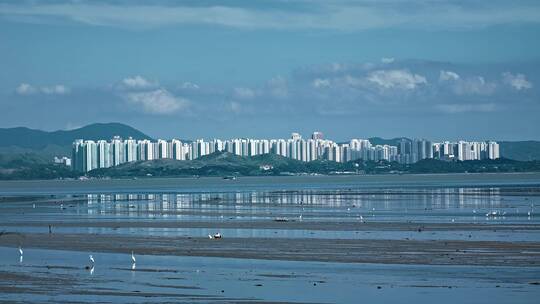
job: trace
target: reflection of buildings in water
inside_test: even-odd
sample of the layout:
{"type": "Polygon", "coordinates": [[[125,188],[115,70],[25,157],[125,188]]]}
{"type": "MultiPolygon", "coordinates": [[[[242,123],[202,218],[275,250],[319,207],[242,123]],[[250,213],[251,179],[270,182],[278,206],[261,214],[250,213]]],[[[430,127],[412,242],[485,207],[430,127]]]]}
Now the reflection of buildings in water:
{"type": "Polygon", "coordinates": [[[184,213],[196,212],[201,213],[208,212],[251,213],[271,212],[273,208],[306,206],[307,207],[328,208],[355,207],[359,210],[381,210],[436,209],[495,208],[501,205],[501,193],[500,188],[453,188],[411,189],[404,188],[400,189],[350,190],[314,190],[292,191],[240,192],[218,193],[178,193],[116,194],[90,194],[86,195],[88,215],[105,214],[152,217],[157,213],[163,216],[176,213],[179,218],[184,213]]]}

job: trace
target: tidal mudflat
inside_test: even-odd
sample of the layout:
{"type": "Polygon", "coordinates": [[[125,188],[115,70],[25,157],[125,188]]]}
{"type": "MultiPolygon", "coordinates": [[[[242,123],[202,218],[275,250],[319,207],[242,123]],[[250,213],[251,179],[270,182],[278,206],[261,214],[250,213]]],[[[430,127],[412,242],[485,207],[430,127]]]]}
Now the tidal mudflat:
{"type": "Polygon", "coordinates": [[[0,302],[159,303],[175,302],[284,303],[432,302],[451,303],[535,303],[540,296],[540,174],[502,174],[474,175],[463,175],[240,178],[236,180],[213,178],[91,181],[0,182],[0,302]],[[208,237],[217,233],[222,234],[221,240],[208,237]]]}

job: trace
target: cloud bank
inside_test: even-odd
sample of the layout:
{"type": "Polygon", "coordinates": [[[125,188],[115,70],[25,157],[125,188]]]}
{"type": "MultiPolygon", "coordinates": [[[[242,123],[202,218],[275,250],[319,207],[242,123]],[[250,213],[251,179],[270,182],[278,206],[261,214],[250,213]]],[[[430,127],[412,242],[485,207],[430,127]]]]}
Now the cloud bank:
{"type": "Polygon", "coordinates": [[[57,95],[65,95],[70,93],[70,89],[67,86],[58,84],[49,86],[36,86],[26,83],[21,83],[15,90],[16,93],[20,95],[32,95],[36,94],[57,95]]]}
{"type": "Polygon", "coordinates": [[[383,6],[377,1],[344,1],[300,0],[283,2],[279,1],[258,2],[246,1],[225,2],[214,0],[199,2],[143,1],[105,1],[101,0],[89,1],[44,1],[35,0],[31,1],[0,1],[0,15],[11,20],[22,22],[48,22],[69,21],[94,26],[137,27],[154,27],[176,25],[202,25],[221,26],[248,29],[291,29],[295,30],[314,29],[349,31],[398,27],[427,29],[442,28],[474,28],[505,24],[539,23],[540,17],[539,3],[532,1],[509,2],[505,1],[484,1],[474,0],[463,3],[458,1],[416,2],[406,2],[395,0],[385,1],[383,6]]]}

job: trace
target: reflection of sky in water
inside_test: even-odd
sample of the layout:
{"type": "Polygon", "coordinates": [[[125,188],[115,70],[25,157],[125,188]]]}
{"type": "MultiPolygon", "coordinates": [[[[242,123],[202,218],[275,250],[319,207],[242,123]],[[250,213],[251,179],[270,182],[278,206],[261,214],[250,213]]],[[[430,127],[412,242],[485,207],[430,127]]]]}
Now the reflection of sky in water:
{"type": "Polygon", "coordinates": [[[0,247],[1,271],[31,275],[41,279],[23,287],[40,291],[35,293],[0,293],[0,300],[30,302],[81,302],[85,303],[106,302],[152,303],[171,302],[212,302],[225,299],[263,299],[267,301],[290,301],[334,303],[358,303],[360,298],[362,302],[397,303],[432,303],[435,297],[438,303],[464,303],[472,300],[476,303],[535,303],[540,293],[538,287],[527,283],[538,279],[538,272],[535,268],[519,267],[487,267],[355,264],[258,260],[200,257],[155,256],[137,255],[137,270],[132,272],[130,254],[93,253],[96,263],[93,271],[86,269],[89,253],[51,250],[26,249],[24,263],[18,263],[18,254],[15,249],[0,247]],[[122,297],[109,295],[91,295],[105,291],[124,293],[122,297]],[[138,293],[156,293],[160,296],[135,297],[134,290],[138,293]],[[198,299],[199,296],[215,297],[211,299],[198,299]]]}
{"type": "Polygon", "coordinates": [[[362,219],[373,221],[411,221],[444,222],[449,220],[470,222],[501,221],[511,222],[530,221],[529,212],[534,216],[533,200],[520,196],[504,196],[499,188],[452,188],[454,189],[366,191],[319,191],[208,193],[186,194],[87,194],[87,206],[77,204],[77,209],[67,211],[81,214],[85,212],[90,216],[105,217],[149,218],[162,220],[173,219],[195,220],[248,219],[270,219],[280,216],[299,220],[302,214],[302,220],[353,221],[362,219]],[[498,211],[497,216],[485,217],[487,212],[498,211]]]}
{"type": "MultiPolygon", "coordinates": [[[[498,230],[453,230],[435,231],[425,230],[420,233],[416,231],[389,231],[385,230],[349,231],[331,231],[296,229],[251,229],[229,228],[167,228],[155,227],[133,228],[75,227],[54,227],[54,233],[71,233],[110,234],[144,236],[185,237],[203,237],[218,232],[228,238],[234,237],[245,238],[302,238],[328,239],[397,240],[447,240],[480,241],[506,241],[510,240],[518,242],[540,242],[540,234],[536,231],[521,231],[517,229],[513,231],[498,230]]],[[[42,233],[47,231],[40,227],[4,227],[0,225],[0,230],[24,233],[42,233]]]]}
{"type": "MultiPolygon", "coordinates": [[[[54,227],[54,231],[60,233],[96,233],[165,236],[205,236],[219,231],[229,237],[315,238],[360,239],[418,239],[493,240],[538,241],[540,237],[535,231],[512,230],[489,230],[445,229],[441,231],[426,231],[419,233],[415,231],[385,231],[392,228],[373,231],[361,228],[357,230],[333,228],[322,229],[295,227],[295,229],[281,228],[275,220],[284,219],[290,222],[316,223],[327,222],[338,224],[346,222],[359,224],[377,222],[404,223],[483,224],[539,224],[540,218],[534,208],[539,204],[538,196],[527,195],[534,192],[524,192],[522,188],[453,188],[419,189],[404,188],[399,189],[323,190],[242,192],[174,194],[168,193],[130,194],[97,194],[60,196],[38,201],[7,203],[1,204],[0,223],[22,221],[46,223],[46,221],[61,221],[75,223],[79,221],[142,222],[152,223],[165,222],[203,222],[233,224],[219,229],[177,227],[119,227],[115,228],[83,227],[54,227]],[[254,228],[238,228],[233,225],[244,221],[270,221],[276,224],[272,227],[254,228]],[[495,211],[497,216],[485,216],[495,211]]],[[[43,228],[23,226],[4,227],[0,224],[0,230],[24,232],[43,232],[43,228]]]]}
{"type": "MultiPolygon", "coordinates": [[[[504,188],[425,188],[338,190],[268,191],[198,193],[96,194],[42,197],[35,200],[7,201],[0,204],[0,231],[48,233],[47,222],[68,222],[76,227],[54,227],[54,233],[81,233],[179,237],[186,236],[203,237],[220,231],[226,237],[377,239],[450,240],[540,242],[537,230],[519,230],[522,224],[538,225],[540,217],[536,210],[540,204],[538,188],[504,188]],[[340,231],[336,227],[343,222],[360,224],[364,222],[417,223],[444,223],[446,228],[421,232],[389,228],[340,231]],[[153,223],[180,223],[184,221],[232,224],[222,229],[200,228],[132,227],[86,227],[84,222],[153,223]],[[474,229],[470,231],[447,228],[453,225],[472,223],[495,225],[516,224],[514,229],[474,229]],[[235,224],[249,221],[272,223],[272,228],[235,228],[235,224]],[[282,228],[294,224],[275,222],[276,218],[286,218],[295,224],[306,223],[309,228],[298,227],[294,229],[282,228]],[[331,222],[330,228],[317,230],[317,222],[331,222]],[[39,223],[40,225],[9,225],[10,222],[39,223]],[[498,211],[497,216],[485,216],[490,211],[498,211]]],[[[74,302],[93,303],[97,300],[107,302],[154,303],[161,302],[214,302],[219,299],[282,301],[294,299],[295,301],[345,303],[372,302],[431,303],[436,298],[438,303],[460,303],[464,302],[487,303],[535,303],[540,295],[538,287],[529,283],[539,279],[538,267],[497,267],[349,264],[174,256],[146,256],[137,254],[137,264],[133,271],[129,248],[122,254],[44,250],[25,248],[22,262],[16,248],[0,248],[0,283],[9,284],[2,281],[1,274],[5,272],[34,275],[39,279],[21,287],[35,290],[21,293],[0,293],[0,302],[74,302]],[[96,264],[93,270],[86,268],[89,254],[93,254],[96,264]],[[134,291],[159,294],[159,296],[137,297],[132,295],[134,291]],[[125,292],[123,296],[91,294],[105,292],[125,292]]]]}

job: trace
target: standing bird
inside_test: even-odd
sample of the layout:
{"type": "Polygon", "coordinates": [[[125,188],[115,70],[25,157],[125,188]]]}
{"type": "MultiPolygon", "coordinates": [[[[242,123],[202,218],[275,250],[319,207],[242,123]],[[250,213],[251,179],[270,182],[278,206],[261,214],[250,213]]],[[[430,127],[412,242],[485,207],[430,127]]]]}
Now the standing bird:
{"type": "Polygon", "coordinates": [[[23,251],[20,245],[18,248],[18,250],[20,254],[20,256],[23,256],[23,251]]]}
{"type": "Polygon", "coordinates": [[[89,259],[92,264],[92,267],[95,263],[95,261],[92,255],[89,255],[89,259]]]}
{"type": "Polygon", "coordinates": [[[132,250],[131,255],[131,259],[133,264],[137,263],[136,262],[136,259],[134,255],[134,253],[132,250]]]}

